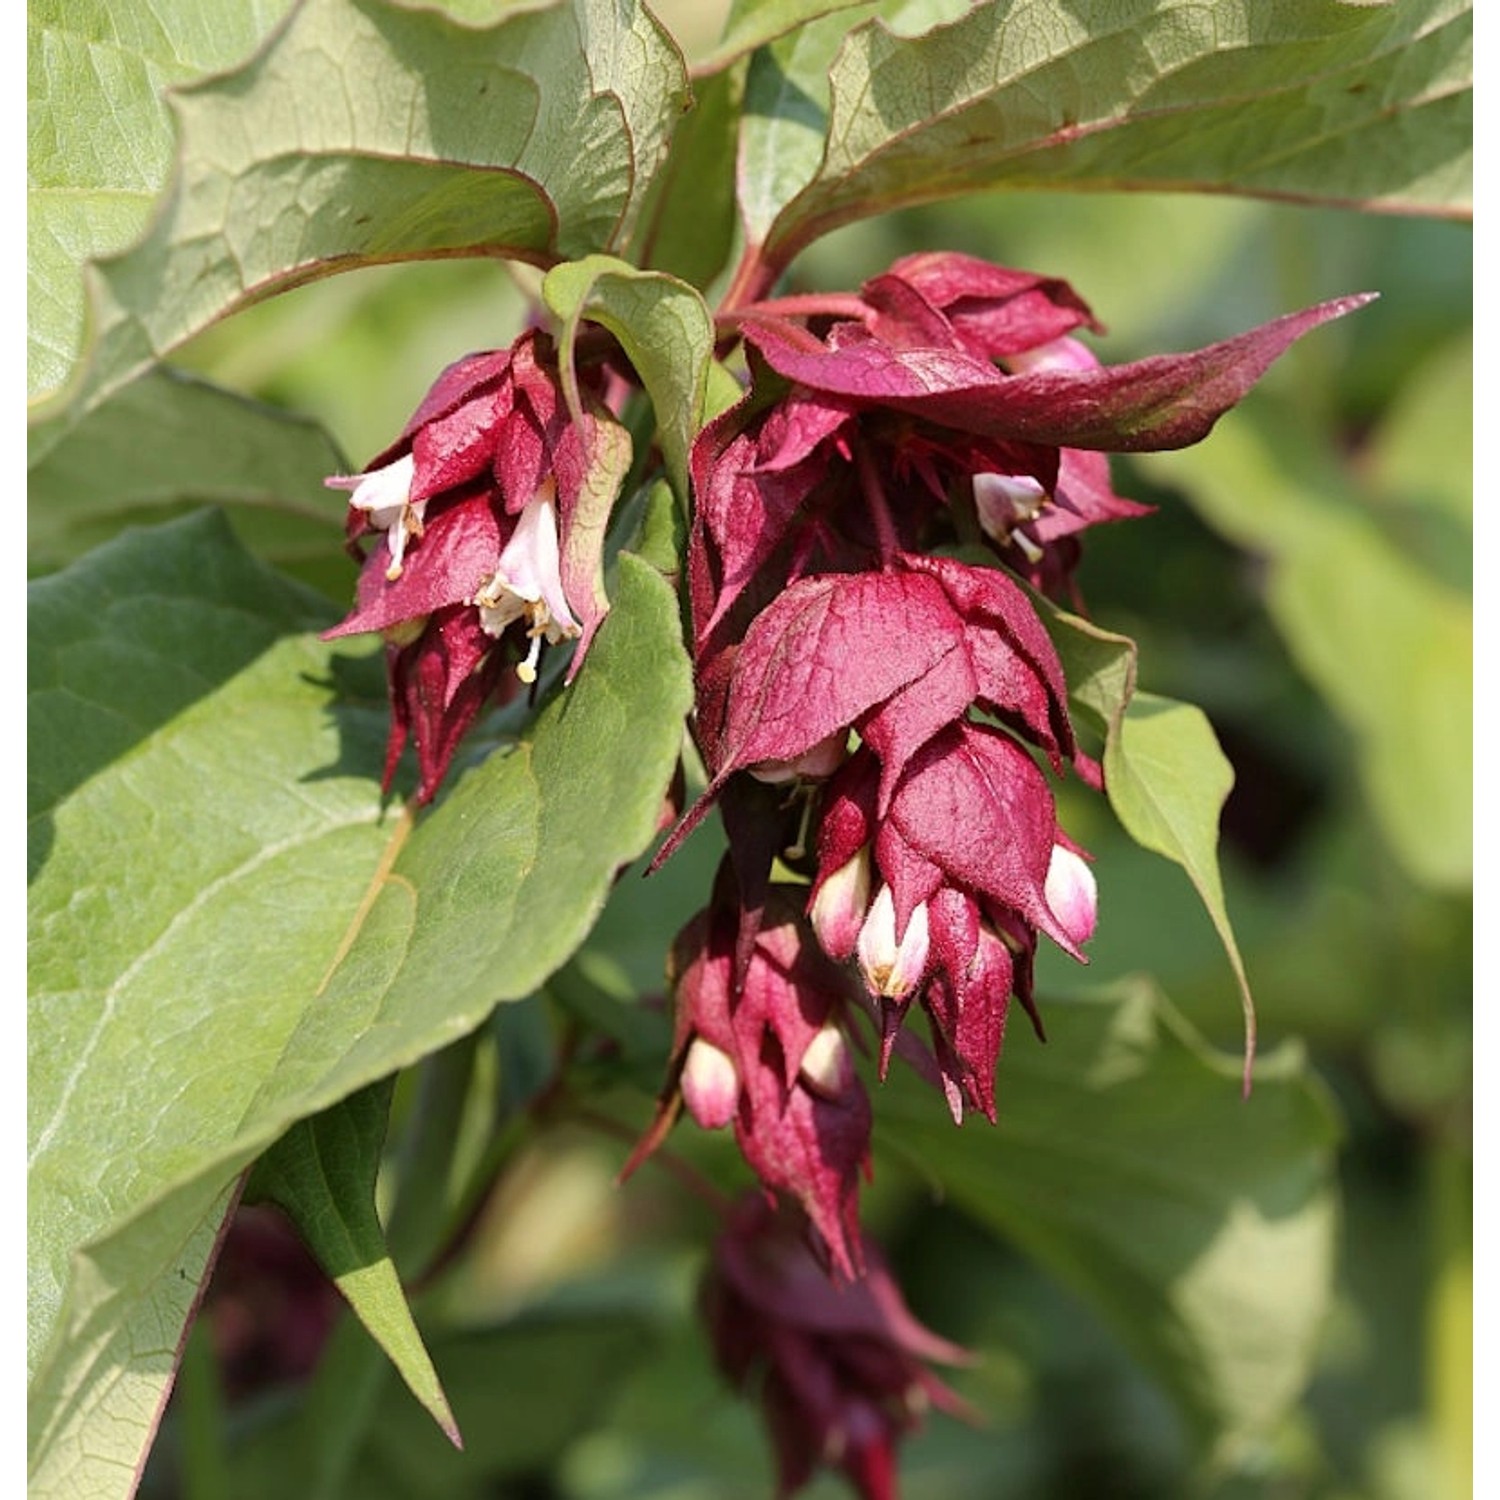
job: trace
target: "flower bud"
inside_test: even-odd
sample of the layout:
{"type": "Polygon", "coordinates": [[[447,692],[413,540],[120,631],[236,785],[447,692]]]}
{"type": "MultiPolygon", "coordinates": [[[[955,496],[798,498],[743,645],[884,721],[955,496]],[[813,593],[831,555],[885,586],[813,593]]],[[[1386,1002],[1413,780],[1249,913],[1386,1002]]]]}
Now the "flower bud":
{"type": "Polygon", "coordinates": [[[1099,367],[1099,360],[1086,345],[1071,337],[1060,337],[1026,351],[1009,354],[1005,357],[1005,363],[1010,372],[1016,374],[1049,371],[1089,371],[1099,367]]]}
{"type": "Polygon", "coordinates": [[[800,778],[823,780],[832,775],[846,758],[848,736],[845,731],[839,730],[820,741],[801,755],[785,761],[767,761],[748,767],[749,773],[758,780],[768,784],[777,785],[800,778]]]}
{"type": "Polygon", "coordinates": [[[1080,855],[1058,843],[1053,849],[1044,887],[1044,894],[1049,908],[1068,937],[1077,945],[1086,942],[1094,933],[1097,917],[1097,886],[1092,872],[1080,855]]]}
{"type": "Polygon", "coordinates": [[[684,1102],[699,1127],[710,1130],[723,1128],[734,1120],[739,1098],[740,1082],[734,1062],[728,1055],[701,1037],[696,1037],[689,1047],[679,1082],[684,1102]]]}
{"type": "Polygon", "coordinates": [[[802,1057],[799,1072],[802,1081],[816,1092],[831,1100],[844,1095],[854,1083],[856,1076],[848,1045],[843,1033],[836,1025],[828,1024],[814,1035],[802,1057]]]}
{"type": "Polygon", "coordinates": [[[905,1000],[920,983],[926,970],[929,950],[929,931],[927,907],[923,902],[915,908],[903,934],[897,937],[894,903],[890,887],[882,885],[860,930],[857,945],[858,961],[866,984],[871,994],[893,1000],[905,1000]]]}
{"type": "Polygon", "coordinates": [[[858,850],[852,858],[835,870],[818,885],[810,910],[811,923],[824,951],[835,960],[844,960],[852,956],[869,908],[871,881],[870,854],[867,846],[858,850]]]}

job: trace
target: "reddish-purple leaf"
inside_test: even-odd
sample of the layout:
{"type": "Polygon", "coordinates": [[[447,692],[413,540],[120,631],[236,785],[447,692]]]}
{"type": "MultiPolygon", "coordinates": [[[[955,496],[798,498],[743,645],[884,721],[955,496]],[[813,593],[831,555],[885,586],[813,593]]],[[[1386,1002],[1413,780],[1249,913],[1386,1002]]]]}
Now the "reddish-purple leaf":
{"type": "Polygon", "coordinates": [[[428,520],[420,539],[408,545],[401,574],[393,580],[386,576],[391,554],[384,534],[362,567],[358,583],[356,608],[344,621],[323,634],[327,639],[380,630],[427,616],[440,609],[467,601],[493,573],[501,550],[500,529],[487,495],[477,495],[448,506],[428,520]]]}
{"type": "Polygon", "coordinates": [[[926,671],[960,640],[963,627],[937,581],[919,573],[902,572],[818,576],[797,582],[757,617],[737,655],[724,739],[727,753],[718,778],[758,762],[792,760],[856,719],[926,671]]]}
{"type": "Polygon", "coordinates": [[[775,323],[747,321],[745,333],[779,374],[817,389],[899,409],[949,427],[1059,446],[1119,451],[1147,451],[1183,447],[1204,438],[1220,415],[1243,397],[1275,359],[1302,334],[1370,302],[1374,293],[1340,298],[1283,317],[1238,336],[1190,353],[1157,356],[1118,366],[1005,375],[993,366],[951,349],[897,350],[868,338],[816,353],[792,341],[775,323]]]}
{"type": "Polygon", "coordinates": [[[892,884],[900,924],[902,915],[931,894],[901,888],[912,853],[938,866],[949,882],[1011,910],[1077,957],[1077,950],[1049,909],[1043,892],[1056,834],[1055,806],[1045,777],[1021,746],[1001,731],[963,722],[951,727],[926,745],[912,761],[898,787],[876,845],[877,861],[892,884]],[[897,869],[887,869],[887,845],[894,833],[907,850],[892,849],[897,869]]]}

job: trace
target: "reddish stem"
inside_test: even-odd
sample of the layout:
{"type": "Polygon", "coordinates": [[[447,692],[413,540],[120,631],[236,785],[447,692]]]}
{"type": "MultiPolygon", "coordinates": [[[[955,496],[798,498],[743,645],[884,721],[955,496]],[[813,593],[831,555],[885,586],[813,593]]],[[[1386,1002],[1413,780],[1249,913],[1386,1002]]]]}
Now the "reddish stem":
{"type": "Polygon", "coordinates": [[[876,528],[881,559],[883,567],[890,567],[901,550],[900,541],[879,474],[867,445],[856,444],[854,450],[861,488],[876,528]]]}
{"type": "Polygon", "coordinates": [[[767,291],[774,282],[776,270],[763,262],[759,245],[747,245],[728,287],[720,303],[720,317],[745,305],[752,304],[767,291]]]}

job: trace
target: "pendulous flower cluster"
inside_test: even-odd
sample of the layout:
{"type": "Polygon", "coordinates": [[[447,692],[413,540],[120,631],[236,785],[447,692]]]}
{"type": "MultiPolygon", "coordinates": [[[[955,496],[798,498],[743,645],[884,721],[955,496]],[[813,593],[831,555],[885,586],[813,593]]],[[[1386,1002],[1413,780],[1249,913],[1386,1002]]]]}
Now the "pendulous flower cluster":
{"type": "Polygon", "coordinates": [[[329,486],[350,490],[349,545],[362,564],[355,608],[328,637],[378,631],[385,640],[392,716],[384,775],[388,788],[408,738],[415,742],[421,803],[434,797],[467,730],[487,703],[502,702],[536,679],[542,649],[565,640],[580,641],[569,672],[575,674],[607,608],[600,579],[603,527],[629,458],[629,439],[600,400],[585,389],[582,409],[569,409],[550,338],[533,330],[507,349],[469,354],[441,373],[398,440],[360,475],[330,478],[329,486]]]}
{"type": "MultiPolygon", "coordinates": [[[[996,1120],[996,1072],[1013,996],[1040,1030],[1032,967],[1042,937],[1079,961],[1096,925],[1097,894],[1088,856],[1059,824],[1050,778],[1072,771],[1097,790],[1103,773],[1076,741],[1064,668],[1048,628],[1051,598],[1073,601],[1082,532],[1147,512],[1112,489],[1108,452],[1177,448],[1198,441],[1298,336],[1366,299],[1328,302],[1195,352],[1104,367],[1076,335],[1102,329],[1067,283],[950,253],[907,257],[853,294],[785,298],[721,312],[720,326],[743,344],[749,374],[743,399],[700,432],[691,455],[693,503],[685,580],[696,696],[691,730],[711,779],[658,855],[659,861],[716,805],[729,841],[708,905],[677,936],[669,962],[676,1030],[659,1110],[625,1172],[654,1151],[684,1110],[705,1130],[729,1128],[765,1191],[730,1213],[704,1290],[718,1363],[736,1386],[759,1393],[787,1495],[824,1463],[841,1468],[865,1500],[892,1500],[895,1446],[926,1405],[962,1406],[924,1364],[966,1357],[914,1321],[858,1221],[859,1183],[870,1171],[871,1103],[854,1059],[872,1022],[882,1078],[897,1051],[940,1088],[955,1122],[972,1110],[996,1120]]],[[[550,338],[533,330],[506,350],[472,354],[443,372],[398,440],[362,474],[328,481],[350,491],[349,544],[362,563],[356,607],[330,635],[375,631],[384,636],[392,712],[385,781],[414,740],[420,802],[432,799],[481,709],[534,683],[545,646],[575,639],[574,674],[605,612],[600,550],[631,442],[605,401],[599,371],[564,382],[550,338]]]]}
{"type": "Polygon", "coordinates": [[[695,503],[687,571],[697,698],[693,730],[711,781],[658,857],[666,857],[713,804],[719,806],[730,845],[710,909],[680,936],[674,969],[679,1039],[648,1151],[685,1103],[701,1126],[730,1125],[770,1195],[803,1208],[825,1261],[844,1277],[862,1265],[854,1205],[868,1153],[868,1106],[849,1058],[857,1011],[875,1020],[882,1076],[898,1049],[939,1082],[955,1121],[970,1109],[996,1119],[995,1076],[1012,996],[1037,1023],[1032,963],[1043,936],[1079,961],[1095,927],[1097,896],[1087,854],[1060,828],[1049,778],[1072,770],[1097,790],[1102,771],[1077,745],[1043,595],[1071,599],[1082,532],[1146,512],[1112,490],[1107,452],[1177,448],[1198,441],[1296,337],[1364,300],[1325,303],[1199,351],[1104,367],[1076,335],[1099,326],[1067,283],[948,253],[907,257],[851,295],[793,297],[741,307],[727,320],[743,338],[750,377],[744,398],[700,433],[691,460],[695,503]],[[926,1044],[904,1027],[914,1013],[926,1018],[926,1044]]]}
{"type": "Polygon", "coordinates": [[[969,1353],[932,1333],[912,1315],[875,1245],[864,1243],[865,1276],[851,1287],[832,1284],[809,1249],[797,1220],[753,1195],[734,1206],[715,1245],[701,1299],[717,1363],[733,1385],[759,1401],[776,1456],[780,1494],[789,1495],[809,1482],[820,1463],[840,1468],[865,1500],[885,1500],[895,1494],[896,1444],[932,1406],[963,1417],[973,1416],[963,1401],[927,1368],[928,1363],[969,1364],[969,1353]]]}

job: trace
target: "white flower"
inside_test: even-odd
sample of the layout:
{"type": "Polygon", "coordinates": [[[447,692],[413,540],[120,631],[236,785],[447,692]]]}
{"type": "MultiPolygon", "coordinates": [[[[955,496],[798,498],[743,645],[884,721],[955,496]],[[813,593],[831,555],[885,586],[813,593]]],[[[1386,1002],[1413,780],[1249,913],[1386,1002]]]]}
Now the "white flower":
{"type": "Polygon", "coordinates": [[[1012,542],[1019,546],[1033,564],[1040,560],[1043,552],[1019,528],[1036,519],[1048,501],[1047,493],[1039,482],[1030,476],[1016,476],[980,472],[973,477],[973,491],[978,520],[985,533],[1002,545],[1012,542]]]}
{"type": "Polygon", "coordinates": [[[362,475],[348,476],[332,476],[324,481],[327,487],[352,491],[349,503],[353,507],[367,512],[372,526],[386,531],[391,560],[386,575],[392,582],[402,574],[405,548],[409,537],[421,537],[425,501],[411,502],[409,498],[414,472],[414,457],[409,453],[390,464],[362,475]]]}
{"type": "Polygon", "coordinates": [[[552,643],[581,635],[581,627],[572,614],[563,591],[560,573],[560,547],[554,481],[548,478],[525,505],[497,561],[495,572],[471,599],[480,608],[482,626],[489,635],[499,638],[510,624],[524,617],[532,644],[528,657],[515,669],[522,682],[534,683],[542,639],[552,643]]]}

